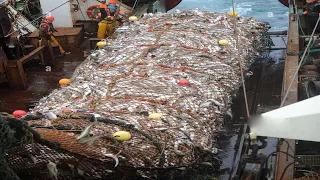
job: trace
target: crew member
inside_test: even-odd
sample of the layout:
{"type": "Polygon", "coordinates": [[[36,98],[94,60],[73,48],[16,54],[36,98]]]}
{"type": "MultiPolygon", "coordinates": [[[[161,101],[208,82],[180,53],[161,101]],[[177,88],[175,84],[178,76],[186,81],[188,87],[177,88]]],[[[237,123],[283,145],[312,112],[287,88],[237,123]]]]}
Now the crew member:
{"type": "Polygon", "coordinates": [[[315,15],[318,16],[319,11],[318,7],[319,9],[319,5],[318,1],[314,0],[306,0],[306,9],[303,14],[315,15]]]}
{"type": "MultiPolygon", "coordinates": [[[[299,13],[300,16],[301,14],[303,18],[304,18],[308,25],[308,33],[311,33],[313,30],[318,18],[320,11],[320,6],[318,2],[319,1],[313,0],[306,0],[306,2],[305,11],[303,13],[299,13]]],[[[316,32],[319,32],[319,25],[316,30],[316,32]]]]}
{"type": "Polygon", "coordinates": [[[118,4],[117,0],[109,0],[108,3],[108,5],[117,5],[118,4]]]}
{"type": "MultiPolygon", "coordinates": [[[[108,4],[108,13],[107,11],[108,16],[110,16],[114,17],[115,16],[117,11],[119,7],[115,4],[108,4]]],[[[125,19],[125,14],[121,11],[119,9],[117,19],[120,23],[121,22],[125,19]]]]}
{"type": "Polygon", "coordinates": [[[107,16],[107,7],[106,0],[101,0],[100,3],[100,12],[101,16],[100,21],[105,19],[107,16]]]}
{"type": "Polygon", "coordinates": [[[47,16],[47,17],[42,19],[40,26],[39,36],[43,39],[47,41],[50,40],[50,43],[53,45],[59,45],[59,49],[62,56],[63,54],[64,56],[65,52],[58,42],[53,36],[54,31],[55,32],[58,32],[53,26],[52,22],[54,21],[54,17],[52,16],[47,16]]]}
{"type": "Polygon", "coordinates": [[[105,17],[99,22],[98,27],[98,31],[97,36],[99,39],[103,39],[107,36],[113,35],[112,34],[115,28],[121,25],[121,22],[123,22],[125,17],[125,16],[120,10],[120,8],[116,0],[109,0],[106,11],[107,16],[105,17]],[[114,18],[116,18],[116,21],[114,21],[114,18]]]}

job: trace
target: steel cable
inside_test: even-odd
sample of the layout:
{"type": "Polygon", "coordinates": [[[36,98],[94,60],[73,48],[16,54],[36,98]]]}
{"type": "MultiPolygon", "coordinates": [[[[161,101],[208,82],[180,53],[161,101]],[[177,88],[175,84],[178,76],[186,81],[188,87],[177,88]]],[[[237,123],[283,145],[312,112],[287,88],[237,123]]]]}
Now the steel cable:
{"type": "MultiPolygon", "coordinates": [[[[245,82],[244,77],[242,65],[242,61],[240,60],[239,62],[241,77],[243,88],[244,97],[246,109],[247,118],[251,117],[250,116],[250,114],[248,104],[246,90],[245,82]]],[[[232,0],[233,16],[234,33],[236,41],[236,48],[239,52],[238,31],[237,33],[236,23],[236,18],[235,13],[234,0],[232,0]]],[[[235,57],[239,57],[238,55],[235,57]]]]}

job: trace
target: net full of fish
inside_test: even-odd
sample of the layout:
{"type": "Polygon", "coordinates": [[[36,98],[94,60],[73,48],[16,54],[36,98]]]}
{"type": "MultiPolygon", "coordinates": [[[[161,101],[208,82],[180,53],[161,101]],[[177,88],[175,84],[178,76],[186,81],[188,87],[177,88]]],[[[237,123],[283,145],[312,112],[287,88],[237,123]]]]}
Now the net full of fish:
{"type": "MultiPolygon", "coordinates": [[[[77,68],[73,76],[71,85],[56,90],[46,97],[40,100],[39,104],[31,111],[45,114],[50,111],[61,117],[66,117],[64,109],[79,110],[83,113],[93,113],[98,114],[103,118],[119,121],[131,126],[122,126],[116,123],[100,123],[91,127],[91,131],[96,135],[112,138],[112,134],[118,131],[129,131],[133,137],[128,141],[106,143],[108,139],[101,138],[89,146],[91,150],[100,153],[100,158],[105,154],[110,154],[118,157],[125,156],[126,161],[120,161],[119,165],[156,167],[160,166],[165,167],[176,165],[186,165],[194,161],[197,157],[195,148],[212,151],[216,146],[212,141],[217,131],[222,128],[224,115],[230,113],[231,95],[239,89],[241,82],[239,63],[241,60],[244,70],[247,70],[256,57],[260,55],[257,49],[263,48],[263,40],[259,37],[268,30],[264,25],[251,18],[240,17],[236,20],[240,46],[237,50],[233,27],[233,20],[225,13],[210,13],[197,10],[162,14],[147,14],[136,22],[126,24],[117,30],[117,38],[109,41],[106,47],[95,51],[77,68]],[[153,113],[162,113],[162,120],[156,120],[148,117],[153,113]],[[230,45],[223,47],[217,43],[223,39],[228,41],[230,45]],[[190,83],[186,85],[178,84],[179,80],[186,80],[190,83]]],[[[59,121],[60,125],[82,120],[70,120],[65,118],[59,121]]],[[[69,138],[77,138],[69,135],[69,138]]]]}

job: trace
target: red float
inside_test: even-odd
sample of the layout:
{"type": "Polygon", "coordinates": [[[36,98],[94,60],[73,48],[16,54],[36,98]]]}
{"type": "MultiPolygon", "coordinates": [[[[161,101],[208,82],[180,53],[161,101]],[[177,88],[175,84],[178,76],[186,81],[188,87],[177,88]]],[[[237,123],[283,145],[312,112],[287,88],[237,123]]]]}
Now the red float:
{"type": "Polygon", "coordinates": [[[13,112],[13,116],[17,118],[21,118],[27,115],[27,113],[25,111],[21,110],[17,110],[13,112]]]}
{"type": "Polygon", "coordinates": [[[177,83],[182,86],[186,86],[190,84],[191,83],[187,80],[183,79],[181,81],[180,79],[177,83]]]}

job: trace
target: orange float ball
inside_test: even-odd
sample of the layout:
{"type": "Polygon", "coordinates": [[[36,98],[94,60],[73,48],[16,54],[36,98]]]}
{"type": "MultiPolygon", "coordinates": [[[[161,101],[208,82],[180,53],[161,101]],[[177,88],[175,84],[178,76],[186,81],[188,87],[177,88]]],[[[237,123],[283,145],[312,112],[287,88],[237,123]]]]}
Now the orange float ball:
{"type": "Polygon", "coordinates": [[[65,79],[61,79],[59,82],[59,83],[61,86],[70,85],[71,84],[71,80],[69,79],[63,78],[65,79]]]}
{"type": "Polygon", "coordinates": [[[21,118],[27,115],[27,113],[25,111],[21,110],[17,110],[13,112],[13,116],[17,118],[21,118]]]}

